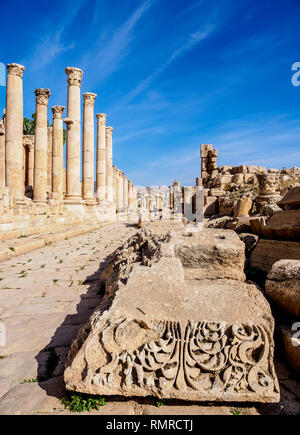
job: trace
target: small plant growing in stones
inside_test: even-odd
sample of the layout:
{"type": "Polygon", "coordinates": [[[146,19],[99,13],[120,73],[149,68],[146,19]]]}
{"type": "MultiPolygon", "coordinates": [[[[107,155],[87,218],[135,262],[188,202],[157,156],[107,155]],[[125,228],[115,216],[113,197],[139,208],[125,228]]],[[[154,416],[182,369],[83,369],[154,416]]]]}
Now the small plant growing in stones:
{"type": "Polygon", "coordinates": [[[90,412],[94,409],[99,410],[101,406],[105,406],[106,404],[105,398],[99,396],[95,396],[91,397],[84,394],[78,393],[75,394],[69,393],[61,400],[62,405],[67,409],[68,409],[72,412],[82,412],[86,411],[90,412]]]}
{"type": "Polygon", "coordinates": [[[157,407],[160,407],[165,406],[165,403],[162,401],[157,401],[156,404],[157,407]]]}
{"type": "Polygon", "coordinates": [[[237,409],[234,409],[229,412],[233,415],[241,415],[241,410],[237,409]]]}
{"type": "Polygon", "coordinates": [[[9,251],[10,249],[13,253],[15,250],[15,248],[13,247],[9,247],[9,251]]]}
{"type": "Polygon", "coordinates": [[[29,383],[33,383],[38,382],[38,379],[31,378],[33,379],[25,379],[20,383],[22,384],[29,383]]]}

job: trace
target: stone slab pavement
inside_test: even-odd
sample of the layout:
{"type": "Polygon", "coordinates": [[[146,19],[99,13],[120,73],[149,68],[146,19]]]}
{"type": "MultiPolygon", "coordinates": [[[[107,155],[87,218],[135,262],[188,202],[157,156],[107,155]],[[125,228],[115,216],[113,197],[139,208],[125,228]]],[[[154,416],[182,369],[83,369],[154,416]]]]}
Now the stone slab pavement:
{"type": "MultiPolygon", "coordinates": [[[[133,224],[111,224],[80,236],[54,243],[37,250],[3,262],[0,266],[0,321],[6,330],[6,346],[0,346],[0,414],[70,414],[61,403],[61,399],[66,393],[63,380],[64,364],[71,342],[101,300],[101,283],[99,279],[99,271],[107,256],[138,230],[133,224]]],[[[282,391],[281,404],[271,405],[235,404],[199,404],[168,400],[159,404],[155,398],[150,398],[133,400],[117,397],[106,397],[106,405],[98,411],[93,411],[89,414],[122,415],[140,415],[144,414],[157,415],[195,414],[206,415],[261,414],[300,413],[300,396],[299,385],[283,365],[277,364],[282,391]]]]}

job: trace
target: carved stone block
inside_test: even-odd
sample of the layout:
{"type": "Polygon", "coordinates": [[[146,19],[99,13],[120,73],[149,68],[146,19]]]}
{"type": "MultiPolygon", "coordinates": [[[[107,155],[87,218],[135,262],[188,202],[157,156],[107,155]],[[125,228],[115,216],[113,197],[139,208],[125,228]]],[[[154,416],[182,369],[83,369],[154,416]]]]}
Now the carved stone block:
{"type": "MultiPolygon", "coordinates": [[[[67,389],[92,394],[134,396],[155,396],[161,398],[174,398],[193,401],[234,401],[275,402],[279,400],[278,384],[273,364],[273,332],[274,324],[269,305],[256,286],[232,280],[208,280],[186,279],[182,261],[175,255],[176,235],[152,239],[148,232],[148,237],[141,235],[131,239],[110,259],[107,270],[103,275],[107,290],[102,302],[73,342],[64,376],[67,389]]],[[[194,236],[186,235],[187,239],[194,236]]]]}

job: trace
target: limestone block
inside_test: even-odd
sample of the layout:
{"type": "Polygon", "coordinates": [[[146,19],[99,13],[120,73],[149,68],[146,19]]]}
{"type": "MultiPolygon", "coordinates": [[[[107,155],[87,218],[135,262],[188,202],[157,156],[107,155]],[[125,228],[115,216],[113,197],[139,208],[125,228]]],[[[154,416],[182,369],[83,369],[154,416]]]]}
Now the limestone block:
{"type": "Polygon", "coordinates": [[[285,355],[286,359],[297,375],[300,376],[300,340],[299,338],[295,338],[295,331],[292,331],[292,328],[284,327],[281,328],[282,332],[283,342],[285,355]]]}
{"type": "Polygon", "coordinates": [[[217,169],[210,172],[210,174],[211,179],[212,179],[218,176],[218,172],[219,173],[217,169]]]}
{"type": "Polygon", "coordinates": [[[225,184],[232,183],[233,181],[233,176],[229,175],[222,175],[218,177],[219,179],[220,184],[225,184]]]}
{"type": "Polygon", "coordinates": [[[193,401],[215,401],[279,402],[278,383],[273,364],[273,336],[274,323],[268,303],[256,286],[232,280],[184,280],[184,268],[180,259],[175,256],[174,247],[176,243],[175,235],[163,240],[150,240],[137,236],[135,241],[130,239],[114,256],[108,266],[116,271],[113,282],[108,283],[108,287],[114,286],[114,291],[107,294],[72,344],[64,377],[66,389],[91,394],[169,398],[193,401]],[[145,257],[152,262],[150,268],[144,261],[145,257]],[[152,254],[147,251],[153,245],[152,254]]]}
{"type": "Polygon", "coordinates": [[[186,279],[219,279],[224,278],[241,281],[245,280],[244,270],[245,252],[244,245],[234,231],[227,231],[219,229],[206,229],[192,236],[177,236],[174,243],[175,254],[181,261],[183,265],[186,279]]]}
{"type": "Polygon", "coordinates": [[[238,184],[242,184],[244,181],[244,174],[242,173],[237,173],[239,174],[235,174],[232,179],[232,182],[238,184]]]}
{"type": "Polygon", "coordinates": [[[234,203],[232,199],[228,197],[219,197],[218,200],[219,209],[219,213],[224,216],[226,215],[230,216],[231,214],[232,216],[234,203]]]}
{"type": "Polygon", "coordinates": [[[300,242],[294,242],[274,240],[270,240],[260,239],[253,252],[250,259],[250,266],[265,272],[269,272],[272,268],[273,264],[280,260],[287,259],[300,260],[300,242]]]}
{"type": "Polygon", "coordinates": [[[265,287],[267,293],[272,300],[290,313],[300,318],[300,260],[282,260],[273,264],[272,269],[269,271],[265,287]]]}
{"type": "Polygon", "coordinates": [[[204,198],[205,205],[204,206],[204,215],[206,216],[210,216],[214,215],[218,213],[218,201],[216,197],[215,197],[208,196],[204,198]]]}
{"type": "Polygon", "coordinates": [[[208,157],[210,158],[211,162],[213,158],[217,158],[218,156],[218,150],[216,149],[212,150],[209,150],[208,153],[208,157]]]}
{"type": "Polygon", "coordinates": [[[216,169],[217,169],[217,163],[209,163],[208,166],[208,171],[212,171],[216,169]]]}
{"type": "Polygon", "coordinates": [[[300,210],[290,210],[275,213],[266,223],[261,220],[259,225],[257,229],[259,234],[263,237],[269,239],[275,239],[295,241],[300,241],[300,210]]]}
{"type": "Polygon", "coordinates": [[[300,209],[300,186],[296,186],[289,191],[277,204],[278,205],[283,209],[289,208],[296,209],[300,209]]]}
{"type": "Polygon", "coordinates": [[[248,171],[250,174],[265,173],[267,172],[266,168],[262,166],[248,166],[248,171]]]}
{"type": "Polygon", "coordinates": [[[245,165],[241,165],[240,167],[239,165],[238,172],[240,174],[247,174],[248,172],[248,167],[245,165]]]}
{"type": "Polygon", "coordinates": [[[225,191],[221,189],[215,188],[211,188],[210,191],[210,196],[214,197],[218,197],[223,196],[225,195],[225,191]]]}
{"type": "Polygon", "coordinates": [[[231,174],[232,168],[232,167],[233,166],[225,165],[218,168],[219,169],[219,173],[223,175],[228,174],[226,175],[231,174]]]}
{"type": "Polygon", "coordinates": [[[244,179],[244,182],[247,183],[254,183],[256,181],[256,177],[255,174],[248,173],[243,175],[244,179]]]}

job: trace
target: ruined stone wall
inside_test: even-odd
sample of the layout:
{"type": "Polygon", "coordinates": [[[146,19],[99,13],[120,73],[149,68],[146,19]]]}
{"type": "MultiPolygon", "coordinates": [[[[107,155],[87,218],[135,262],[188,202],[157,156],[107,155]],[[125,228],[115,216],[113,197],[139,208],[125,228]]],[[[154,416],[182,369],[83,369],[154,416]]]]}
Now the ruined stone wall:
{"type": "Polygon", "coordinates": [[[205,214],[208,216],[219,214],[224,215],[232,215],[234,208],[238,200],[244,197],[249,197],[253,202],[252,212],[263,212],[265,206],[274,206],[285,195],[290,188],[300,183],[300,169],[296,167],[289,169],[284,168],[280,170],[276,169],[267,169],[263,166],[253,166],[243,165],[235,167],[231,166],[217,166],[216,158],[218,151],[213,149],[212,145],[201,145],[201,159],[202,181],[205,197],[205,214]]]}

